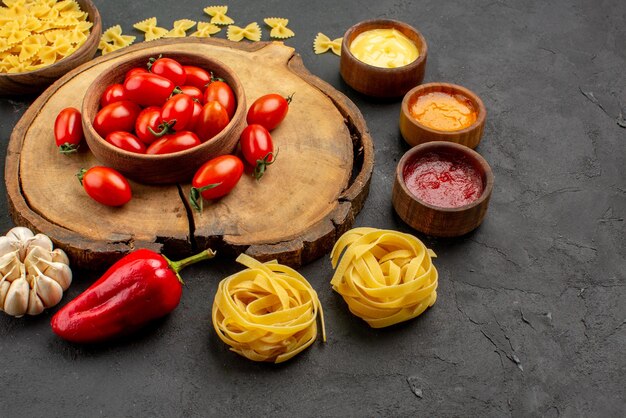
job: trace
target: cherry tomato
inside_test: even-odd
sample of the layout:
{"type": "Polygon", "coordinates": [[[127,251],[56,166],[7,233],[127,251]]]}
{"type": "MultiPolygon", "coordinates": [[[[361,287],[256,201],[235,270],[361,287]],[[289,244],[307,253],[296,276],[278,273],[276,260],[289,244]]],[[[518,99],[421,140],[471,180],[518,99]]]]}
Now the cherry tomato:
{"type": "Polygon", "coordinates": [[[193,101],[191,97],[185,94],[176,94],[167,101],[163,106],[161,110],[161,119],[169,125],[176,131],[182,131],[188,129],[192,120],[194,106],[193,105],[193,101]]]}
{"type": "MultiPolygon", "coordinates": [[[[203,103],[204,94],[203,93],[200,89],[194,86],[188,85],[180,87],[179,86],[180,92],[180,93],[185,94],[191,97],[192,99],[201,103],[203,103]]],[[[176,94],[177,90],[175,90],[176,94]]]]}
{"type": "Polygon", "coordinates": [[[204,95],[204,103],[207,103],[211,101],[217,101],[226,109],[229,119],[232,118],[235,112],[236,104],[236,99],[233,91],[228,84],[221,80],[217,80],[210,83],[206,89],[204,95]]]}
{"type": "Polygon", "coordinates": [[[142,110],[137,117],[135,124],[135,133],[137,136],[144,144],[149,145],[161,137],[169,132],[169,128],[162,124],[161,113],[161,108],[157,106],[151,106],[142,110]]]}
{"type": "Polygon", "coordinates": [[[236,185],[243,174],[244,166],[242,162],[238,157],[231,155],[223,155],[210,160],[201,166],[195,174],[192,181],[189,199],[192,206],[198,210],[202,211],[203,203],[203,199],[216,199],[224,196],[231,192],[236,185]]]}
{"type": "Polygon", "coordinates": [[[172,81],[159,75],[150,73],[139,73],[130,76],[124,83],[124,87],[127,93],[127,99],[145,107],[150,106],[160,106],[164,104],[174,90],[175,86],[172,81]]]}
{"type": "Polygon", "coordinates": [[[192,148],[201,144],[201,143],[197,135],[189,131],[182,131],[166,135],[156,141],[149,146],[145,154],[167,154],[181,151],[192,148]]]}
{"type": "Polygon", "coordinates": [[[206,142],[212,138],[226,127],[230,121],[227,113],[223,106],[218,101],[212,101],[205,104],[195,126],[195,130],[202,142],[206,142]]]}
{"type": "Polygon", "coordinates": [[[285,98],[277,94],[267,94],[256,99],[249,109],[247,115],[247,121],[248,125],[255,124],[260,124],[270,131],[277,127],[283,120],[287,114],[290,103],[293,95],[285,99],[285,98]]]}
{"type": "Polygon", "coordinates": [[[194,66],[183,66],[184,69],[187,76],[186,83],[188,85],[194,86],[203,91],[210,82],[211,78],[210,74],[202,68],[194,66]]]}
{"type": "Polygon", "coordinates": [[[194,101],[193,104],[194,108],[193,109],[193,113],[191,121],[189,125],[189,129],[194,132],[198,132],[196,128],[199,120],[200,120],[200,115],[202,114],[203,106],[203,105],[196,101],[194,101]]]}
{"type": "Polygon", "coordinates": [[[135,124],[135,121],[141,110],[137,104],[130,101],[121,101],[109,104],[100,110],[97,114],[93,122],[93,126],[97,133],[104,138],[110,133],[114,131],[124,131],[131,132],[135,124]]]}
{"type": "Polygon", "coordinates": [[[146,146],[135,136],[130,133],[122,131],[114,131],[107,135],[105,139],[107,143],[108,142],[117,147],[130,152],[145,154],[146,152],[146,146]]]}
{"type": "Polygon", "coordinates": [[[131,69],[125,74],[125,80],[129,78],[131,76],[135,74],[144,73],[148,73],[148,70],[144,68],[140,67],[136,67],[131,69]]]}
{"type": "Polygon", "coordinates": [[[111,206],[121,206],[128,202],[132,196],[131,188],[126,178],[117,171],[109,167],[97,166],[88,170],[82,169],[77,175],[78,178],[86,192],[91,198],[104,205],[111,206]]]}
{"type": "Polygon", "coordinates": [[[106,88],[101,97],[100,102],[100,106],[103,107],[111,103],[119,101],[128,100],[126,93],[122,84],[112,84],[106,88]]]}
{"type": "Polygon", "coordinates": [[[54,129],[55,142],[61,153],[66,154],[76,152],[83,138],[83,131],[81,115],[77,109],[70,107],[62,110],[57,116],[55,120],[54,129]]]}
{"type": "Polygon", "coordinates": [[[185,83],[187,75],[182,65],[176,60],[169,58],[159,58],[157,59],[151,58],[148,64],[149,69],[153,74],[157,74],[170,80],[177,86],[181,86],[185,83]]]}
{"type": "Polygon", "coordinates": [[[254,176],[257,180],[261,178],[265,172],[267,166],[272,164],[275,160],[276,155],[274,152],[273,142],[269,131],[261,125],[253,124],[246,127],[243,131],[240,137],[240,144],[242,153],[244,158],[250,165],[254,167],[254,176]]]}

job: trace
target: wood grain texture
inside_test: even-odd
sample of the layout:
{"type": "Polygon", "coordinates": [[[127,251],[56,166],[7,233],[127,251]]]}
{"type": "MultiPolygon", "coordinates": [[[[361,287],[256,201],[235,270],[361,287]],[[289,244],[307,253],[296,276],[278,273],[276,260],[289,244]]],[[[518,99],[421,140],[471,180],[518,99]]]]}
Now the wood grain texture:
{"type": "Polygon", "coordinates": [[[211,246],[223,255],[235,255],[243,251],[262,259],[276,258],[292,266],[298,266],[317,258],[329,251],[337,237],[351,226],[367,195],[373,166],[373,144],[362,115],[346,97],[307,71],[295,51],[281,43],[237,43],[216,39],[189,39],[158,40],[137,45],[89,62],[56,82],[32,105],[14,129],[8,148],[5,176],[11,212],[15,222],[50,235],[55,243],[65,249],[77,265],[100,268],[107,265],[135,248],[148,247],[174,257],[186,255],[200,247],[211,246]],[[236,72],[243,84],[249,103],[265,93],[275,92],[286,95],[296,92],[287,117],[272,134],[280,156],[259,182],[246,174],[230,195],[218,201],[205,203],[204,213],[192,212],[186,200],[190,185],[150,186],[132,182],[133,200],[119,209],[103,207],[86,196],[74,175],[79,168],[100,164],[88,149],[71,156],[60,155],[54,147],[52,123],[58,112],[66,106],[80,106],[85,87],[108,67],[116,65],[125,55],[141,51],[155,53],[173,51],[184,53],[194,51],[218,58],[236,72]]]}
{"type": "Polygon", "coordinates": [[[102,24],[100,15],[98,10],[91,0],[76,0],[82,10],[88,13],[88,20],[93,23],[90,33],[84,44],[73,53],[60,61],[47,67],[25,73],[10,74],[0,73],[0,96],[12,96],[28,94],[39,93],[55,81],[70,71],[93,58],[97,51],[100,38],[102,34],[102,24]]]}
{"type": "Polygon", "coordinates": [[[340,64],[340,73],[346,83],[359,92],[372,97],[389,98],[400,97],[414,87],[422,82],[425,73],[428,51],[426,40],[418,30],[407,24],[396,20],[384,19],[374,19],[361,22],[348,29],[343,37],[340,64]],[[356,58],[350,50],[351,42],[360,34],[371,29],[396,29],[405,35],[415,44],[419,52],[418,58],[409,64],[401,67],[393,68],[380,68],[365,63],[356,58]]]}
{"type": "Polygon", "coordinates": [[[483,102],[477,95],[467,88],[458,85],[447,83],[436,83],[423,84],[414,88],[406,94],[402,102],[399,125],[402,136],[409,145],[414,146],[431,141],[446,141],[464,145],[473,149],[477,147],[481,140],[483,135],[487,112],[483,102]],[[468,98],[472,103],[477,112],[477,120],[471,125],[466,128],[455,131],[441,131],[433,129],[421,124],[414,118],[410,115],[410,109],[420,95],[426,94],[433,92],[441,92],[453,95],[461,95],[468,98]]]}
{"type": "Polygon", "coordinates": [[[454,237],[463,235],[477,228],[482,222],[486,214],[493,188],[494,178],[492,171],[489,165],[478,153],[463,145],[441,141],[435,141],[422,144],[412,148],[406,152],[397,165],[392,195],[393,205],[397,213],[408,225],[417,230],[428,235],[442,237],[454,237]],[[482,176],[484,188],[482,195],[475,201],[467,205],[457,208],[444,208],[431,205],[416,198],[409,190],[404,181],[404,167],[411,163],[420,156],[431,152],[454,156],[464,156],[469,160],[482,176]]]}
{"type": "Polygon", "coordinates": [[[229,124],[220,132],[208,141],[190,149],[171,154],[155,155],[139,154],[123,150],[105,141],[94,129],[93,122],[100,107],[100,98],[105,89],[112,84],[123,83],[126,72],[135,67],[144,67],[151,57],[155,57],[154,53],[141,50],[126,54],[99,75],[93,82],[86,86],[86,92],[82,104],[83,126],[86,140],[92,153],[104,164],[119,171],[128,177],[144,184],[170,184],[179,182],[190,181],[197,169],[205,162],[215,157],[233,152],[245,126],[246,100],[244,89],[235,71],[211,55],[196,53],[192,51],[183,53],[175,51],[168,53],[166,57],[174,59],[184,65],[194,65],[213,73],[217,77],[224,79],[234,92],[237,103],[237,108],[229,124]]]}

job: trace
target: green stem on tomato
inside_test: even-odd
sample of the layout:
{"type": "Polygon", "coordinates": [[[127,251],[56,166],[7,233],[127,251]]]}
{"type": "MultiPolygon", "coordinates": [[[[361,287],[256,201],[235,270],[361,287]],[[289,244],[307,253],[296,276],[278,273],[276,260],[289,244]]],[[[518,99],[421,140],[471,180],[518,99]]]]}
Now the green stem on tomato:
{"type": "Polygon", "coordinates": [[[270,152],[262,159],[257,160],[253,175],[257,181],[264,175],[267,166],[273,164],[276,159],[278,155],[278,148],[276,153],[270,152]]]}
{"type": "Polygon", "coordinates": [[[176,275],[180,283],[184,286],[184,282],[180,276],[179,272],[186,267],[195,263],[215,257],[216,252],[210,249],[207,249],[199,253],[178,261],[173,261],[169,260],[166,256],[162,255],[176,275]]]}
{"type": "Polygon", "coordinates": [[[204,211],[203,210],[203,199],[201,193],[205,191],[216,187],[221,185],[221,181],[220,183],[211,184],[198,188],[194,187],[190,188],[189,201],[193,208],[200,212],[204,211]]]}
{"type": "Polygon", "coordinates": [[[173,131],[173,129],[172,129],[176,122],[176,119],[174,119],[168,122],[164,121],[158,126],[161,129],[157,134],[149,125],[148,130],[157,138],[159,138],[173,131]]]}
{"type": "Polygon", "coordinates": [[[83,184],[83,180],[85,173],[89,170],[87,170],[83,168],[79,170],[79,171],[76,175],[81,185],[83,184]]]}
{"type": "Polygon", "coordinates": [[[162,54],[159,54],[158,58],[151,57],[148,61],[147,66],[148,71],[150,71],[152,66],[156,60],[162,58],[162,54]]]}
{"type": "Polygon", "coordinates": [[[77,152],[79,147],[79,145],[71,144],[67,142],[59,146],[59,152],[65,155],[77,152]]]}

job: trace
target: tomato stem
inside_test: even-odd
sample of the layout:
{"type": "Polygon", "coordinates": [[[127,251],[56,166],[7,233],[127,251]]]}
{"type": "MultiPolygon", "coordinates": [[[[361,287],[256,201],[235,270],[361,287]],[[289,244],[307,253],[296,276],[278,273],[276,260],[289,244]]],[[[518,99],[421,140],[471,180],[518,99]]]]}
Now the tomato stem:
{"type": "Polygon", "coordinates": [[[72,144],[68,142],[65,143],[58,147],[60,148],[59,149],[60,153],[67,155],[68,154],[74,153],[78,151],[79,145],[72,144]]]}
{"type": "Polygon", "coordinates": [[[211,83],[219,81],[224,82],[226,81],[224,79],[219,77],[215,77],[213,72],[211,70],[210,75],[210,83],[206,85],[208,86],[211,83]]]}
{"type": "Polygon", "coordinates": [[[151,57],[148,61],[147,66],[148,71],[150,71],[154,62],[161,58],[162,58],[162,54],[159,54],[158,58],[151,57]]]}
{"type": "Polygon", "coordinates": [[[216,187],[222,184],[221,182],[207,185],[199,188],[194,187],[190,188],[189,201],[193,208],[201,212],[203,211],[203,199],[201,193],[205,191],[216,187]]]}
{"type": "Polygon", "coordinates": [[[285,98],[285,101],[286,99],[288,105],[291,104],[291,103],[293,99],[294,94],[295,96],[295,92],[292,93],[292,94],[285,98]]]}
{"type": "Polygon", "coordinates": [[[278,148],[276,153],[270,152],[261,159],[257,159],[256,164],[253,175],[257,181],[263,176],[266,170],[266,167],[274,163],[278,155],[278,148]]]}
{"type": "Polygon", "coordinates": [[[174,120],[173,120],[169,122],[164,121],[157,127],[161,130],[159,132],[155,132],[152,128],[153,127],[148,127],[148,129],[152,135],[153,135],[157,138],[159,138],[173,131],[172,127],[173,127],[176,122],[175,118],[174,120]]]}
{"type": "Polygon", "coordinates": [[[83,184],[83,180],[84,176],[87,171],[87,170],[83,168],[81,169],[80,169],[76,175],[81,185],[83,184]]]}

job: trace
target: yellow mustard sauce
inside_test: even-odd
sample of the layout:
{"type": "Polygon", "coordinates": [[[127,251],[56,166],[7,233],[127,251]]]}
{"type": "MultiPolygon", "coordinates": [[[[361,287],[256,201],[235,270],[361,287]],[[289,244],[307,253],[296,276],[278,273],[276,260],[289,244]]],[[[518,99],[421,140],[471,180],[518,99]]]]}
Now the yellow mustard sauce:
{"type": "Polygon", "coordinates": [[[416,101],[409,109],[411,115],[422,124],[430,128],[442,131],[454,131],[466,128],[473,124],[477,118],[477,112],[472,103],[468,98],[462,95],[454,95],[443,92],[431,92],[418,96],[416,101]]]}
{"type": "Polygon", "coordinates": [[[350,50],[356,58],[365,63],[374,66],[384,68],[394,68],[407,65],[416,60],[419,56],[419,52],[416,46],[409,38],[399,31],[395,29],[373,29],[361,33],[354,39],[350,45],[350,50]]]}

